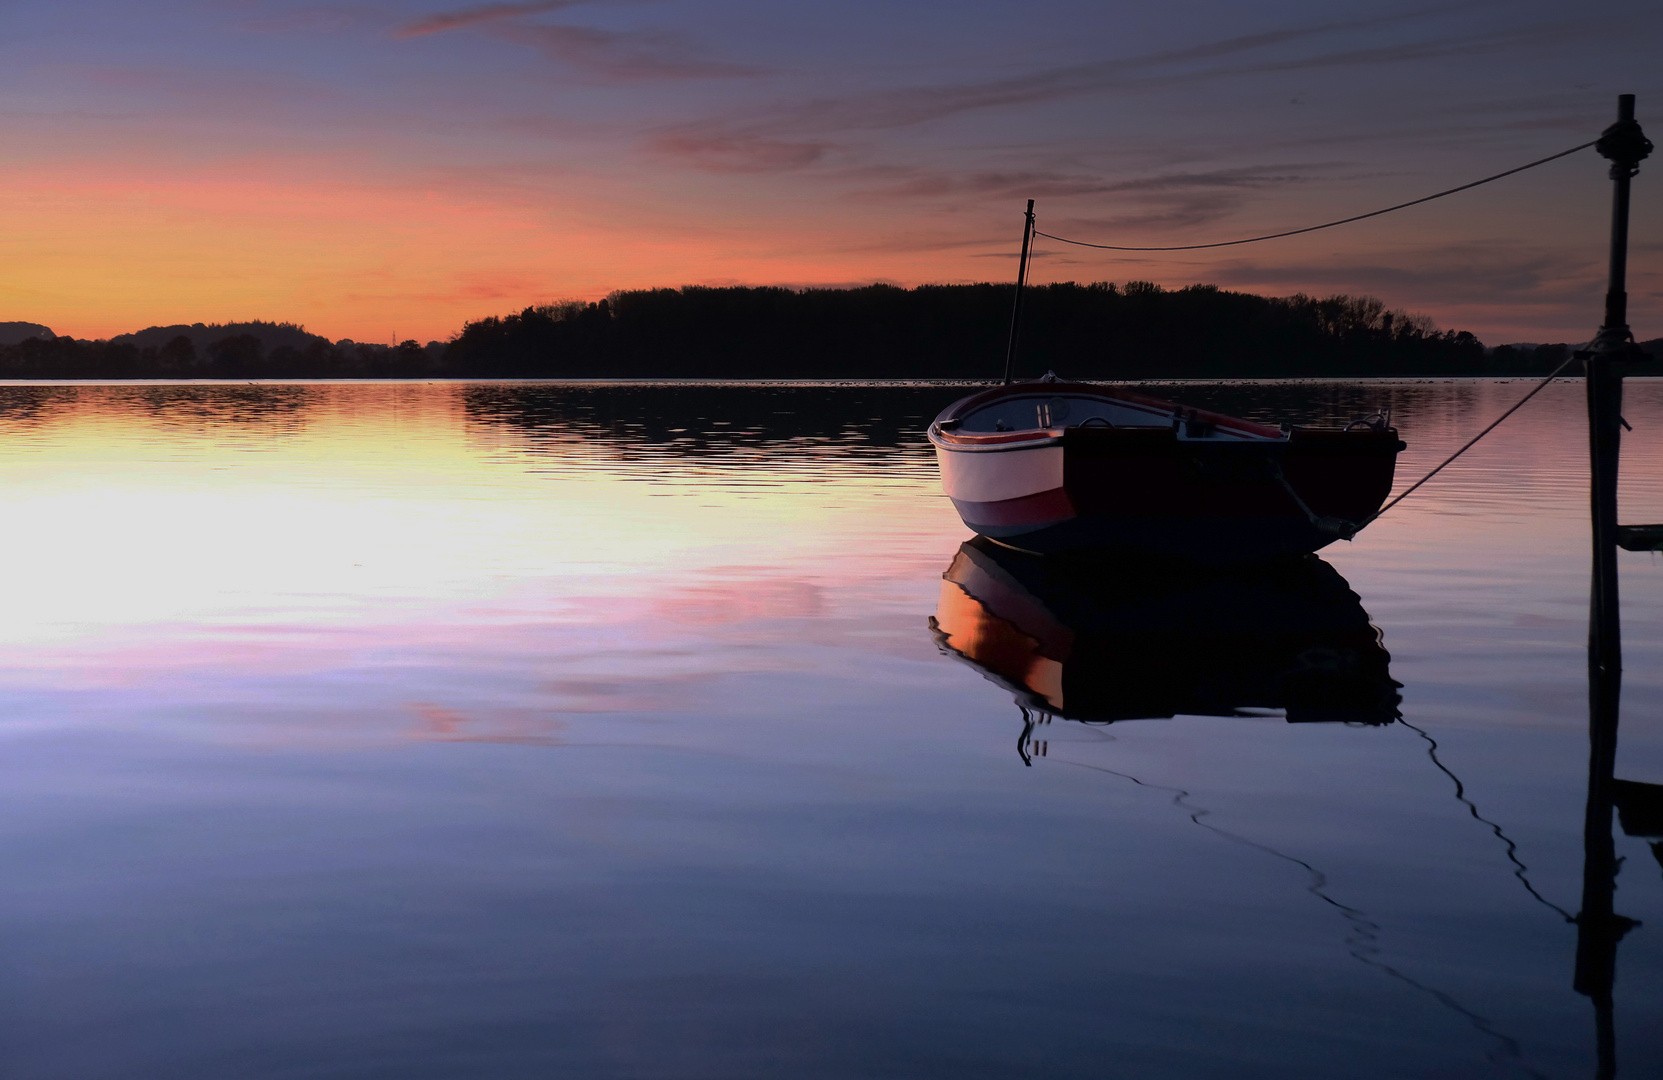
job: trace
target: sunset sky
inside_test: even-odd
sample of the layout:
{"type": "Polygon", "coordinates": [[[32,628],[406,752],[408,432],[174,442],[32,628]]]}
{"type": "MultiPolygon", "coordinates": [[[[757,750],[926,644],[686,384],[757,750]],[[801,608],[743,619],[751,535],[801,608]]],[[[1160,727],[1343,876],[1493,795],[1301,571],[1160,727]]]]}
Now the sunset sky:
{"type": "MultiPolygon", "coordinates": [[[[561,298],[597,298],[614,289],[689,284],[829,285],[1004,280],[1013,276],[1023,200],[1036,198],[1042,230],[1106,244],[1194,244],[1309,224],[1420,196],[1589,141],[1613,118],[1616,93],[1637,93],[1641,121],[1663,142],[1663,5],[1635,0],[1392,3],[893,0],[814,4],[725,0],[503,3],[256,0],[0,0],[0,316],[90,338],[175,322],[286,319],[331,337],[447,339],[466,320],[561,298]]],[[[1271,294],[1365,292],[1495,342],[1586,339],[1598,322],[1609,208],[1605,163],[1589,150],[1492,186],[1355,226],[1223,251],[1128,255],[1040,243],[1035,279],[1197,281],[1271,294]]],[[[1630,316],[1640,337],[1663,336],[1663,153],[1637,179],[1630,316]]]]}

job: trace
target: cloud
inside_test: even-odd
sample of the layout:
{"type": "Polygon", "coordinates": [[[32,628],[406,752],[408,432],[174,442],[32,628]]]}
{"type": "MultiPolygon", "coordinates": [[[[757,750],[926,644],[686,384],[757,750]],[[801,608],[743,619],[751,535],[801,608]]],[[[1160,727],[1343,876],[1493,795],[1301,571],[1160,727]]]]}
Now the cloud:
{"type": "MultiPolygon", "coordinates": [[[[736,115],[649,133],[648,146],[660,152],[679,153],[695,167],[719,171],[763,172],[829,164],[825,150],[833,145],[855,154],[840,136],[859,131],[880,131],[919,125],[978,110],[1038,104],[1093,95],[1137,93],[1217,79],[1312,70],[1349,69],[1471,57],[1524,44],[1588,35],[1594,29],[1585,21],[1518,27],[1499,32],[1467,34],[1429,33],[1421,40],[1350,47],[1329,40],[1346,33],[1376,32],[1388,24],[1425,20],[1428,11],[1402,15],[1323,23],[1228,38],[1194,46],[1105,61],[1057,66],[1006,78],[929,86],[914,86],[794,103],[745,116],[736,115]]],[[[955,192],[998,189],[996,177],[970,181],[922,170],[914,175],[897,175],[883,193],[898,197],[941,197],[955,192]]],[[[1034,179],[1048,196],[1106,192],[1095,180],[1057,176],[1034,179]]]]}
{"type": "Polygon", "coordinates": [[[550,291],[547,275],[533,271],[494,268],[486,270],[458,273],[448,288],[412,294],[413,298],[429,303],[452,305],[459,301],[476,302],[509,300],[518,303],[526,302],[528,298],[544,296],[550,291]]]}
{"type": "Polygon", "coordinates": [[[401,26],[393,35],[398,39],[408,39],[473,27],[500,40],[531,46],[553,59],[575,69],[615,79],[636,80],[739,77],[760,73],[754,66],[709,59],[672,35],[649,31],[615,31],[574,25],[553,25],[524,21],[528,17],[567,9],[589,0],[546,0],[542,2],[487,4],[435,14],[401,26]]]}
{"type": "Polygon", "coordinates": [[[249,19],[238,24],[242,30],[260,33],[282,33],[335,34],[354,30],[368,23],[367,13],[357,9],[328,5],[299,8],[273,15],[249,19]]]}
{"type": "Polygon", "coordinates": [[[1515,304],[1552,302],[1597,289],[1602,265],[1598,258],[1567,259],[1565,251],[1522,245],[1485,244],[1420,247],[1363,261],[1342,260],[1262,264],[1249,259],[1212,266],[1207,272],[1210,278],[1227,285],[1299,287],[1299,282],[1324,282],[1327,289],[1355,288],[1434,297],[1442,304],[1515,304]]]}
{"type": "Polygon", "coordinates": [[[581,70],[623,79],[708,78],[744,77],[761,73],[759,68],[701,57],[680,41],[668,35],[648,32],[618,32],[586,27],[512,24],[492,28],[490,32],[498,38],[536,47],[552,58],[581,70]]]}
{"type": "Polygon", "coordinates": [[[1198,189],[1255,189],[1273,186],[1304,183],[1317,178],[1309,174],[1337,168],[1342,163],[1329,162],[1254,166],[1198,172],[1176,172],[1106,184],[1097,190],[1101,192],[1117,192],[1162,195],[1198,189]]]}
{"type": "MultiPolygon", "coordinates": [[[[702,152],[702,147],[762,147],[771,142],[821,146],[824,133],[890,129],[911,126],[977,109],[1036,103],[1145,84],[1161,69],[1243,54],[1338,30],[1372,26],[1380,19],[1346,23],[1333,23],[1236,37],[1192,47],[1124,59],[1050,68],[1012,78],[930,87],[906,87],[830,99],[818,99],[774,109],[766,113],[677,126],[652,133],[647,141],[655,149],[674,153],[681,149],[695,167],[710,168],[713,160],[739,160],[702,152]],[[822,133],[820,138],[807,138],[807,132],[822,133]]],[[[744,168],[724,168],[720,171],[765,171],[770,168],[800,168],[809,162],[764,154],[751,160],[744,168]]],[[[939,178],[920,177],[907,180],[906,193],[926,195],[939,193],[939,178]]]]}
{"type": "Polygon", "coordinates": [[[1120,195],[1127,210],[1104,217],[1064,219],[1046,229],[1101,243],[1101,237],[1153,228],[1172,229],[1191,227],[1227,218],[1243,207],[1246,193],[1328,179],[1340,163],[1308,163],[1292,165],[1267,165],[1193,172],[1176,172],[1068,189],[1060,184],[1052,192],[1040,187],[1015,187],[999,193],[1008,197],[1028,192],[1038,194],[1073,194],[1120,195]]]}
{"type": "Polygon", "coordinates": [[[1088,172],[1042,171],[981,171],[959,175],[937,170],[910,170],[882,167],[849,170],[838,178],[869,182],[853,198],[936,199],[959,196],[998,200],[1116,195],[1125,211],[1105,217],[1060,219],[1047,225],[1052,230],[1086,239],[1150,227],[1177,228],[1198,225],[1229,216],[1244,205],[1246,193],[1314,181],[1342,166],[1338,162],[1254,166],[1196,172],[1172,172],[1130,179],[1112,179],[1088,172]]]}
{"type": "MultiPolygon", "coordinates": [[[[1239,194],[1219,192],[1191,192],[1176,196],[1170,196],[1142,210],[1097,219],[1085,224],[1083,229],[1070,228],[1071,232],[1082,232],[1094,238],[1090,242],[1104,242],[1102,236],[1118,236],[1143,230],[1155,229],[1168,230],[1195,227],[1230,217],[1241,209],[1245,201],[1239,194]]],[[[1070,239],[1082,239],[1079,234],[1070,239]]]]}
{"type": "Polygon", "coordinates": [[[394,37],[405,39],[448,31],[476,24],[556,11],[575,6],[583,0],[549,0],[549,2],[515,3],[495,3],[435,14],[405,25],[395,32],[394,37]]]}
{"type": "Polygon", "coordinates": [[[685,134],[667,133],[650,138],[648,145],[654,152],[687,159],[693,166],[710,172],[731,173],[754,173],[788,171],[818,163],[835,146],[825,142],[795,142],[742,133],[726,134],[717,133],[703,134],[690,132],[685,134]]]}
{"type": "Polygon", "coordinates": [[[1408,16],[1329,23],[1235,37],[1185,48],[1108,61],[1060,66],[1008,78],[930,87],[911,87],[804,103],[780,114],[774,122],[817,130],[866,130],[910,126],[974,110],[1045,102],[1115,90],[1146,89],[1156,85],[1193,82],[1226,76],[1407,62],[1492,51],[1525,38],[1550,37],[1563,27],[1543,27],[1456,38],[1441,35],[1429,40],[1350,49],[1329,49],[1303,55],[1226,64],[1208,62],[1248,56],[1277,47],[1347,31],[1370,29],[1408,16]]]}

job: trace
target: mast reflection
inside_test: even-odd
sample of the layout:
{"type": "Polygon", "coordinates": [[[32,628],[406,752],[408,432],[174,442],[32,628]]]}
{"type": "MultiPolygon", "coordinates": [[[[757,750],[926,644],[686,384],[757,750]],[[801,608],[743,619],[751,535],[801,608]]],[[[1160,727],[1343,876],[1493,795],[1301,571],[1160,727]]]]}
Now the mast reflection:
{"type": "MultiPolygon", "coordinates": [[[[1011,691],[1030,726],[1056,717],[1094,723],[1186,715],[1248,716],[1281,709],[1289,722],[1341,722],[1381,726],[1399,718],[1400,685],[1389,677],[1389,657],[1356,594],[1332,567],[1314,555],[1255,567],[1215,569],[1165,566],[1096,557],[1036,558],[979,538],[963,543],[944,575],[938,610],[930,623],[939,647],[1011,691]]],[[[1018,747],[1028,757],[1026,736],[1018,747]]]]}

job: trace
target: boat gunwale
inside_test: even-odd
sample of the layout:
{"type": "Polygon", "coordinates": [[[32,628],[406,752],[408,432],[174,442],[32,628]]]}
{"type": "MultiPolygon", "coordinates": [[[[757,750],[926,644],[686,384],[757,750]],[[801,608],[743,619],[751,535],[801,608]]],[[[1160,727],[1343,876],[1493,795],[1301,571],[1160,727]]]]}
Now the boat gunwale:
{"type": "Polygon", "coordinates": [[[938,448],[960,452],[994,452],[1017,451],[1060,445],[1065,441],[1067,428],[1040,428],[1009,432],[965,433],[942,431],[933,423],[927,434],[932,444],[938,448]]]}
{"type": "Polygon", "coordinates": [[[1085,382],[1036,380],[993,387],[951,403],[930,423],[927,434],[931,442],[939,448],[959,450],[999,449],[1049,445],[1061,440],[1066,432],[1086,425],[1023,429],[1009,432],[959,432],[947,426],[961,421],[965,416],[1002,399],[1028,397],[1066,397],[1090,399],[1131,406],[1165,418],[1158,424],[1108,425],[1115,429],[1162,429],[1183,419],[1228,429],[1245,442],[1266,443],[1287,442],[1293,429],[1276,427],[1204,409],[1197,409],[1110,385],[1085,382]],[[1008,443],[1024,443],[1019,447],[1008,447],[1008,443]]]}

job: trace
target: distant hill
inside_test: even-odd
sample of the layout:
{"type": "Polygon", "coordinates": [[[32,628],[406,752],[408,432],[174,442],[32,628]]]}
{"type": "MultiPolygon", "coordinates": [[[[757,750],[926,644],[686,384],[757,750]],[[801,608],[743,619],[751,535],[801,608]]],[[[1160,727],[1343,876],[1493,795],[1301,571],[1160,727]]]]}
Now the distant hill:
{"type": "MultiPolygon", "coordinates": [[[[547,305],[469,322],[448,342],[372,344],[328,340],[291,323],[175,324],[95,342],[36,334],[0,347],[0,379],[366,378],[964,378],[997,379],[1002,371],[1014,287],[1007,282],[906,288],[882,285],[845,289],[695,287],[617,291],[604,300],[547,305]]],[[[1028,379],[1051,369],[1066,377],[1092,379],[1547,375],[1578,346],[1507,344],[1489,350],[1468,331],[1438,329],[1426,318],[1389,308],[1377,298],[1344,295],[1269,297],[1199,285],[1178,289],[1134,281],[1047,284],[1027,293],[1015,374],[1028,379]]],[[[1646,343],[1663,358],[1663,339],[1646,343]]]]}
{"type": "MultiPolygon", "coordinates": [[[[1488,351],[1488,361],[1492,367],[1525,370],[1533,365],[1544,375],[1561,363],[1575,351],[1583,348],[1586,342],[1546,344],[1523,343],[1498,346],[1488,351]]],[[[1657,374],[1663,376],[1663,337],[1636,342],[1640,350],[1659,362],[1657,374]]],[[[1579,366],[1571,370],[1575,373],[1581,373],[1579,366]]]]}
{"type": "Polygon", "coordinates": [[[249,336],[259,340],[264,351],[269,352],[285,347],[303,351],[315,344],[327,347],[332,343],[327,338],[307,332],[300,324],[252,321],[226,324],[179,324],[168,326],[153,326],[134,333],[115,336],[109,339],[111,345],[132,345],[140,349],[164,347],[181,336],[188,339],[196,351],[203,352],[212,344],[231,337],[249,336]]]}
{"type": "Polygon", "coordinates": [[[30,339],[53,340],[56,336],[53,331],[44,325],[25,322],[0,322],[0,346],[11,346],[30,339]]]}
{"type": "Polygon", "coordinates": [[[29,338],[12,345],[0,345],[0,379],[128,379],[425,378],[441,375],[445,344],[405,341],[396,347],[343,341],[334,343],[292,325],[261,323],[214,325],[197,324],[157,327],[111,340],[82,341],[69,337],[29,338]]]}

